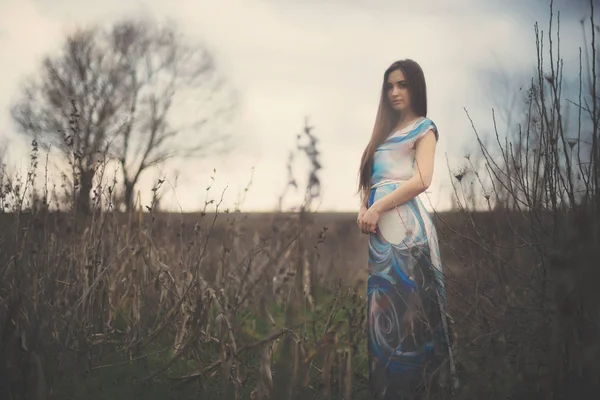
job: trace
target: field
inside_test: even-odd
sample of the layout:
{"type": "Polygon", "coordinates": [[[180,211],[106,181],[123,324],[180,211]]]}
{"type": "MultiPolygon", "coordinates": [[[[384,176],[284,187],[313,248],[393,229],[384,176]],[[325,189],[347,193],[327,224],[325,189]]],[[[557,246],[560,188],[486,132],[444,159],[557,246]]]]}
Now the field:
{"type": "MultiPolygon", "coordinates": [[[[0,235],[2,358],[0,393],[6,398],[99,399],[142,398],[262,398],[272,392],[274,398],[367,398],[364,317],[366,281],[367,237],[358,231],[353,213],[261,214],[99,214],[87,219],[75,219],[72,215],[40,212],[34,215],[0,215],[0,235]],[[19,388],[25,388],[30,397],[19,397],[19,388]]],[[[457,363],[462,386],[454,398],[474,398],[484,395],[490,398],[539,398],[550,389],[551,354],[546,340],[554,325],[542,317],[553,313],[542,299],[538,256],[520,243],[532,233],[526,215],[499,211],[487,213],[456,212],[435,214],[447,285],[457,363]]]]}

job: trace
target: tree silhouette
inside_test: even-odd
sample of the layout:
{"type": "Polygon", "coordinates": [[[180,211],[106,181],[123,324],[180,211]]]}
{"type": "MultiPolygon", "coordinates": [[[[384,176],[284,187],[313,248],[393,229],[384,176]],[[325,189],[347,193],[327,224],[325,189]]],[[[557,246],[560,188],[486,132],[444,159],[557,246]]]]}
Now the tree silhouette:
{"type": "Polygon", "coordinates": [[[226,88],[223,79],[218,76],[213,57],[204,45],[190,45],[173,25],[160,26],[147,20],[122,20],[106,31],[95,27],[79,29],[67,37],[61,53],[44,59],[38,79],[30,78],[12,107],[12,115],[21,133],[37,138],[43,148],[57,146],[72,165],[75,177],[73,183],[77,210],[84,212],[90,212],[90,194],[99,166],[103,159],[117,161],[121,167],[123,184],[119,199],[128,211],[134,205],[134,189],[144,171],[175,157],[193,157],[204,155],[209,151],[222,151],[227,135],[217,134],[209,129],[207,122],[222,121],[221,117],[228,117],[235,108],[234,93],[226,88]]]}

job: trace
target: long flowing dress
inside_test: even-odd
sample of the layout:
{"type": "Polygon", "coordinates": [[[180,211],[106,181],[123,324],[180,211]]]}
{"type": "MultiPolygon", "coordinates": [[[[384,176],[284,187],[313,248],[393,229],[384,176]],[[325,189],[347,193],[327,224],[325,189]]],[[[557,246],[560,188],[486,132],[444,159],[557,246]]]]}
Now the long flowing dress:
{"type": "MultiPolygon", "coordinates": [[[[441,372],[446,371],[455,377],[446,314],[446,298],[437,235],[431,218],[418,196],[406,203],[381,214],[376,231],[369,236],[369,265],[367,319],[370,383],[377,397],[398,400],[408,398],[433,386],[439,387],[441,372]]],[[[432,130],[438,136],[437,126],[430,119],[423,117],[408,127],[394,132],[375,150],[368,206],[393,191],[415,173],[415,142],[432,130]]]]}

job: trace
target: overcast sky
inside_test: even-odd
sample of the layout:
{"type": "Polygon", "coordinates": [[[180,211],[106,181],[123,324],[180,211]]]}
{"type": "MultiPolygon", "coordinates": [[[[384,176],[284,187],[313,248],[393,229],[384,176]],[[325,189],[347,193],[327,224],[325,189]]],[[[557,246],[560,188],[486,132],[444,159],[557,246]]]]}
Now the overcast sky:
{"type": "MultiPolygon", "coordinates": [[[[541,0],[433,0],[425,2],[394,0],[155,0],[139,1],[103,0],[0,0],[0,135],[10,140],[9,165],[17,169],[27,166],[27,142],[15,134],[9,113],[9,105],[16,95],[20,80],[39,69],[41,58],[59,49],[66,34],[78,24],[100,23],[105,24],[129,15],[145,15],[158,19],[173,19],[185,33],[206,42],[215,54],[220,69],[240,94],[240,113],[232,128],[236,136],[229,156],[176,165],[181,173],[174,192],[167,184],[165,201],[177,209],[194,210],[202,205],[212,169],[216,167],[215,196],[226,187],[225,206],[231,207],[251,178],[251,168],[255,167],[252,185],[242,208],[246,211],[274,209],[286,181],[286,160],[307,115],[320,141],[323,169],[320,175],[323,184],[320,211],[353,211],[357,209],[356,182],[359,159],[371,133],[383,72],[394,60],[408,58],[416,60],[423,67],[428,84],[429,116],[440,129],[434,180],[425,203],[441,211],[449,206],[449,175],[446,156],[453,168],[461,166],[474,141],[472,129],[463,109],[467,108],[480,132],[490,134],[492,125],[491,107],[504,107],[508,98],[532,77],[536,61],[534,27],[536,21],[547,32],[549,16],[548,2],[541,0]]],[[[557,0],[554,7],[561,10],[561,55],[565,58],[565,72],[578,71],[578,46],[582,44],[580,19],[586,15],[585,0],[557,0]]],[[[173,186],[173,168],[147,171],[141,187],[144,202],[148,201],[153,180],[164,175],[173,186]]]]}

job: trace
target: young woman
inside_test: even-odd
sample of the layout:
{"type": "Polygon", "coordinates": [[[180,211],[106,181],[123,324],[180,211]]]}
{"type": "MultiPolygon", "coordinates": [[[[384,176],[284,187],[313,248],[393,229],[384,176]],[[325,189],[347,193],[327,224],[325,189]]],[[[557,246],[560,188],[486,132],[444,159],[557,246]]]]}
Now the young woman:
{"type": "Polygon", "coordinates": [[[367,332],[371,386],[377,397],[396,400],[410,398],[440,386],[446,371],[450,372],[457,387],[445,309],[446,301],[437,236],[432,220],[418,196],[430,186],[433,172],[435,148],[439,137],[437,127],[427,116],[426,85],[422,68],[413,60],[402,60],[394,63],[385,71],[380,102],[371,138],[362,156],[359,175],[359,191],[361,195],[361,206],[357,221],[362,232],[369,235],[369,266],[367,320],[367,332]]]}

